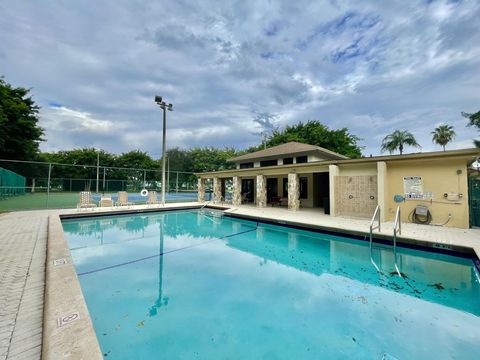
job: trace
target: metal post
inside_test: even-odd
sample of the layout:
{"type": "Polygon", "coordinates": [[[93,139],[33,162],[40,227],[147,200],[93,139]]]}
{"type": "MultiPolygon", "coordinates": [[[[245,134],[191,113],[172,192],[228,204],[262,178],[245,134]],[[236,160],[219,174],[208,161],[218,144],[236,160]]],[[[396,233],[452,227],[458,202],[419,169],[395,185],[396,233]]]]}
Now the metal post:
{"type": "Polygon", "coordinates": [[[165,157],[166,141],[166,109],[164,106],[163,111],[163,134],[162,155],[162,190],[161,199],[162,205],[165,205],[165,173],[166,161],[165,157]]]}
{"type": "Polygon", "coordinates": [[[179,173],[177,170],[176,175],[176,193],[178,193],[178,185],[179,177],[179,173]]]}
{"type": "Polygon", "coordinates": [[[106,174],[106,169],[104,166],[103,171],[104,169],[103,174],[103,194],[105,194],[105,190],[106,174]]]}
{"type": "Polygon", "coordinates": [[[166,110],[172,111],[173,106],[172,104],[168,104],[163,100],[161,96],[155,96],[155,101],[163,111],[163,133],[162,156],[162,192],[161,199],[162,205],[165,205],[165,199],[166,179],[165,177],[166,157],[166,110]]]}
{"type": "Polygon", "coordinates": [[[96,192],[98,195],[99,191],[99,151],[97,151],[97,164],[96,181],[96,192]]]}
{"type": "Polygon", "coordinates": [[[52,165],[53,164],[49,163],[48,177],[47,186],[47,195],[46,208],[50,207],[49,206],[49,197],[50,189],[51,171],[52,165]]]}
{"type": "Polygon", "coordinates": [[[146,170],[144,170],[144,188],[146,188],[146,170]]]}
{"type": "Polygon", "coordinates": [[[167,192],[171,191],[170,190],[170,160],[169,156],[167,154],[167,192]]]}

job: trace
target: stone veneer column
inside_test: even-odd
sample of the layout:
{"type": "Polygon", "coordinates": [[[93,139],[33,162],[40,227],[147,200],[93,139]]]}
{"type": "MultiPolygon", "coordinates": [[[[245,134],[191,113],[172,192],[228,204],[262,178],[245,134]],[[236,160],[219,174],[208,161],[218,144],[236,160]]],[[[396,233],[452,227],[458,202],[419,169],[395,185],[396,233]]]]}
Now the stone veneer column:
{"type": "Polygon", "coordinates": [[[205,200],[205,179],[201,178],[198,178],[198,202],[204,202],[205,200]]]}
{"type": "Polygon", "coordinates": [[[256,180],[256,190],[257,206],[260,207],[266,207],[267,199],[266,178],[264,175],[257,175],[256,180]]]}
{"type": "Polygon", "coordinates": [[[387,187],[386,189],[387,181],[387,166],[385,162],[377,162],[377,203],[380,207],[380,221],[385,221],[386,209],[387,187]]]}
{"type": "Polygon", "coordinates": [[[299,196],[300,196],[299,182],[299,178],[298,174],[294,173],[290,173],[289,175],[288,173],[288,209],[291,210],[295,211],[299,210],[300,204],[299,196]]]}
{"type": "Polygon", "coordinates": [[[213,180],[213,201],[216,205],[217,204],[221,202],[221,179],[217,177],[214,177],[213,180]]]}
{"type": "Polygon", "coordinates": [[[330,215],[332,216],[336,216],[335,201],[335,178],[339,176],[339,167],[336,165],[329,165],[329,186],[330,206],[330,215]]]}
{"type": "Polygon", "coordinates": [[[241,178],[237,176],[234,176],[233,179],[233,188],[232,201],[232,205],[236,206],[241,205],[241,195],[242,189],[241,178]]]}

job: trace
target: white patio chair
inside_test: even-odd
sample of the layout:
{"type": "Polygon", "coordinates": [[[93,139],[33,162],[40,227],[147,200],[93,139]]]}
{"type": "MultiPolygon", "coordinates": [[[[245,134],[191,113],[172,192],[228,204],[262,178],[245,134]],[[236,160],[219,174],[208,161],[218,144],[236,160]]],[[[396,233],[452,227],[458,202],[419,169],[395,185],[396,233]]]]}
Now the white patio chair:
{"type": "Polygon", "coordinates": [[[115,203],[116,206],[128,206],[133,205],[133,202],[129,202],[128,199],[128,193],[125,191],[119,191],[117,200],[115,203]]]}
{"type": "Polygon", "coordinates": [[[92,193],[89,191],[83,191],[79,193],[79,203],[77,203],[77,209],[80,210],[83,208],[94,208],[98,205],[94,204],[92,198],[92,193]]]}

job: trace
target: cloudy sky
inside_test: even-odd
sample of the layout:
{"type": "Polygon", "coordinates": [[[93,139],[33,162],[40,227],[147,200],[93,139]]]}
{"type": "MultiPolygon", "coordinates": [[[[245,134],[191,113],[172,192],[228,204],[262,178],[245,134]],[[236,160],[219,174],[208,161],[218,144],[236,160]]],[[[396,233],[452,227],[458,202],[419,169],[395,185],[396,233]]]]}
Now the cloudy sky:
{"type": "Polygon", "coordinates": [[[344,0],[280,1],[181,1],[31,1],[14,0],[0,2],[0,75],[16,86],[31,87],[34,98],[41,107],[41,126],[45,128],[47,141],[41,145],[47,151],[95,146],[117,153],[139,148],[158,158],[161,147],[161,113],[153,101],[154,95],[161,95],[174,105],[174,112],[168,113],[168,147],[233,146],[240,149],[261,142],[261,132],[311,119],[318,119],[332,128],[346,127],[361,138],[365,155],[378,154],[382,138],[395,129],[410,130],[421,144],[424,151],[441,149],[431,142],[430,131],[442,122],[455,126],[457,138],[448,148],[471,147],[475,131],[465,127],[466,121],[459,113],[480,111],[480,1],[353,1],[344,0]]]}

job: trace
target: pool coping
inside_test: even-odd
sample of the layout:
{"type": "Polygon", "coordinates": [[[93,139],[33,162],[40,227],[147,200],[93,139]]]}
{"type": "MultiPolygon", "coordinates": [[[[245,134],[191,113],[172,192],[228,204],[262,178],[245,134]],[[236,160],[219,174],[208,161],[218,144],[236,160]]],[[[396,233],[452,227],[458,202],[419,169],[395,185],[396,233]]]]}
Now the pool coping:
{"type": "MultiPolygon", "coordinates": [[[[169,211],[201,209],[204,205],[173,206],[166,208],[157,208],[127,209],[96,212],[57,214],[49,215],[48,231],[46,275],[42,354],[42,359],[51,360],[62,358],[85,359],[103,359],[103,356],[72,259],[70,250],[63,231],[62,220],[101,217],[117,215],[129,215],[143,213],[155,213],[169,211]],[[79,316],[73,321],[60,325],[63,316],[72,317],[79,316]],[[54,261],[63,259],[67,261],[58,265],[54,265],[54,261]]],[[[233,213],[226,211],[231,207],[208,204],[206,208],[224,211],[225,216],[294,228],[311,231],[335,234],[343,234],[361,240],[365,240],[369,233],[363,231],[306,223],[295,221],[281,220],[255,215],[233,213]]],[[[480,261],[478,255],[473,247],[457,245],[447,245],[424,240],[420,240],[399,235],[397,245],[431,251],[471,258],[480,273],[480,261]]],[[[377,243],[391,244],[392,236],[376,233],[373,240],[377,243]]]]}
{"type": "Polygon", "coordinates": [[[43,334],[42,359],[49,360],[54,360],[62,358],[83,359],[103,359],[103,357],[88,309],[85,300],[67,242],[65,238],[60,216],[50,214],[48,228],[46,276],[44,315],[43,334]]]}

